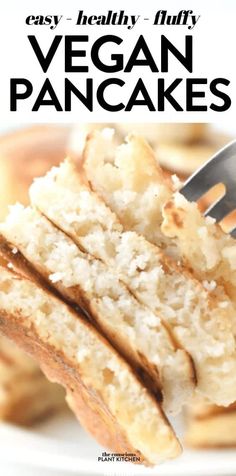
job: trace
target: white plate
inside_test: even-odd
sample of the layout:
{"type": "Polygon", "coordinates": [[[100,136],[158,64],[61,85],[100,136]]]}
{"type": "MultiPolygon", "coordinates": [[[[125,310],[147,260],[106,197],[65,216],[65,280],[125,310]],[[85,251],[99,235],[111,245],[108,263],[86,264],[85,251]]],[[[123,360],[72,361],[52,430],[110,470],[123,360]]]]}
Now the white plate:
{"type": "Polygon", "coordinates": [[[32,429],[24,430],[12,425],[0,424],[0,461],[9,461],[13,463],[20,463],[44,470],[49,469],[68,474],[87,475],[122,476],[149,475],[168,476],[172,475],[177,476],[211,476],[236,475],[236,451],[232,450],[202,451],[193,451],[185,450],[183,455],[179,459],[156,468],[151,469],[126,463],[104,463],[98,462],[98,458],[104,450],[85,433],[71,414],[67,413],[55,417],[42,424],[36,426],[32,429]]]}

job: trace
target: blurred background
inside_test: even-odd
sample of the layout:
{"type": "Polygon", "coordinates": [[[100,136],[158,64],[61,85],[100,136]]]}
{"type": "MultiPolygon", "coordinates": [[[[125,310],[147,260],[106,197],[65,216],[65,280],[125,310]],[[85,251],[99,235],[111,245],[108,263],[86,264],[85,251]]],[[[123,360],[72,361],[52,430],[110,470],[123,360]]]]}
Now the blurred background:
{"type": "MultiPolygon", "coordinates": [[[[153,148],[157,159],[167,174],[177,174],[182,182],[205,162],[218,150],[236,137],[236,133],[230,125],[197,123],[149,123],[89,124],[62,125],[45,124],[39,125],[17,124],[0,128],[0,219],[6,216],[8,206],[18,201],[28,204],[28,188],[34,177],[42,175],[54,165],[59,164],[67,155],[79,162],[87,134],[94,128],[111,127],[116,131],[117,143],[121,143],[128,133],[137,133],[145,137],[153,148]]],[[[73,417],[67,409],[63,390],[56,385],[49,383],[35,363],[4,338],[0,336],[0,421],[11,423],[13,429],[19,426],[32,429],[32,435],[41,434],[42,425],[53,428],[56,420],[57,431],[74,428],[73,417]]],[[[183,438],[186,446],[194,449],[205,448],[231,448],[236,446],[236,404],[226,409],[210,405],[202,401],[194,401],[183,416],[184,426],[183,438]]],[[[202,211],[206,210],[217,198],[223,195],[224,191],[221,184],[215,187],[199,201],[199,206],[202,211]]],[[[221,225],[227,230],[231,228],[236,218],[236,213],[221,225]]],[[[22,433],[13,433],[13,450],[22,433]]],[[[17,474],[14,470],[11,471],[8,464],[9,474],[17,474]]],[[[25,470],[21,469],[20,474],[30,474],[25,470]]],[[[0,447],[1,445],[1,432],[3,422],[0,426],[0,447]]],[[[51,436],[55,437],[54,429],[51,436]]],[[[4,475],[8,474],[6,468],[4,475]]],[[[35,469],[33,474],[38,474],[35,469]]]]}

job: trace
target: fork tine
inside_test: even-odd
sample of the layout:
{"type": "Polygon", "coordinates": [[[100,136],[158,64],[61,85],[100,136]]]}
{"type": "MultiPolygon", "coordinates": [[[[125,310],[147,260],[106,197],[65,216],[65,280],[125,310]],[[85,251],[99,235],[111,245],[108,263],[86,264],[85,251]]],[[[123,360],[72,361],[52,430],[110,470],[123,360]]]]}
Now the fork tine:
{"type": "Polygon", "coordinates": [[[231,165],[230,171],[232,167],[231,161],[232,157],[236,155],[236,141],[233,141],[214,155],[211,159],[190,177],[186,182],[180,191],[188,200],[192,201],[196,201],[203,195],[211,188],[215,185],[222,182],[222,178],[223,179],[227,170],[227,164],[231,165]]]}
{"type": "Polygon", "coordinates": [[[209,216],[216,219],[217,222],[221,221],[221,220],[236,208],[236,203],[230,199],[230,197],[226,194],[222,199],[218,200],[218,202],[214,204],[205,212],[204,216],[209,216]]]}
{"type": "Polygon", "coordinates": [[[213,176],[209,176],[207,180],[206,181],[205,171],[202,170],[195,175],[190,178],[185,184],[180,191],[185,197],[187,200],[192,201],[197,201],[201,197],[215,185],[217,184],[213,176]]]}

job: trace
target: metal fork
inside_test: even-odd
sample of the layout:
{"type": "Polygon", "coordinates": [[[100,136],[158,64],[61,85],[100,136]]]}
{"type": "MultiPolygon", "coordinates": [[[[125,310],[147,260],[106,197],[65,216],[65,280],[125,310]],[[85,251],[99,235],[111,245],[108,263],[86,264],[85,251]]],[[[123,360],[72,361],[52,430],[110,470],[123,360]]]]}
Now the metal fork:
{"type": "MultiPolygon", "coordinates": [[[[205,216],[210,216],[214,218],[219,222],[230,213],[236,209],[236,140],[227,145],[213,156],[209,161],[195,172],[185,183],[180,192],[190,201],[196,201],[214,186],[218,184],[223,183],[226,189],[224,196],[219,199],[205,211],[205,216]]],[[[236,227],[229,233],[236,238],[236,227]]]]}

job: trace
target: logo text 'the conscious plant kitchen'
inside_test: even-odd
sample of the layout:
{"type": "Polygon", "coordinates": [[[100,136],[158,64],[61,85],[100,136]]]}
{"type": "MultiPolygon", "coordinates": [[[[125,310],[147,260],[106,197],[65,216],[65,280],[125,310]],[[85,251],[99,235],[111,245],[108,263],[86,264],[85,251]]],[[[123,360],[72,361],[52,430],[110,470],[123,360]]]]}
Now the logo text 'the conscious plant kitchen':
{"type": "Polygon", "coordinates": [[[217,77],[210,80],[205,77],[193,77],[194,41],[192,32],[200,20],[200,15],[195,15],[192,10],[181,10],[174,15],[165,10],[158,10],[152,18],[126,14],[124,10],[117,11],[109,10],[103,15],[88,15],[81,9],[74,19],[59,15],[30,15],[24,20],[28,28],[47,27],[51,30],[57,29],[65,22],[72,22],[82,28],[84,34],[72,35],[48,35],[49,41],[46,51],[36,35],[28,34],[26,40],[32,54],[32,60],[37,62],[42,72],[42,79],[37,78],[37,84],[33,84],[28,77],[15,77],[10,79],[10,111],[18,111],[23,103],[28,102],[31,111],[37,111],[43,108],[52,108],[58,112],[84,108],[92,112],[98,108],[114,113],[121,111],[131,112],[134,107],[151,111],[164,111],[171,108],[177,111],[211,111],[224,112],[230,108],[231,100],[228,92],[229,78],[217,77]],[[183,26],[189,33],[183,35],[181,48],[176,46],[160,29],[164,27],[183,26]],[[142,22],[155,28],[152,35],[156,35],[154,46],[143,34],[130,38],[129,33],[142,22]],[[99,32],[103,26],[124,27],[125,35],[107,34],[97,36],[86,34],[87,30],[99,26],[99,32]],[[62,59],[61,74],[55,85],[52,70],[55,59],[59,54],[62,59]],[[178,65],[178,70],[183,71],[183,77],[172,77],[178,65]]]}

